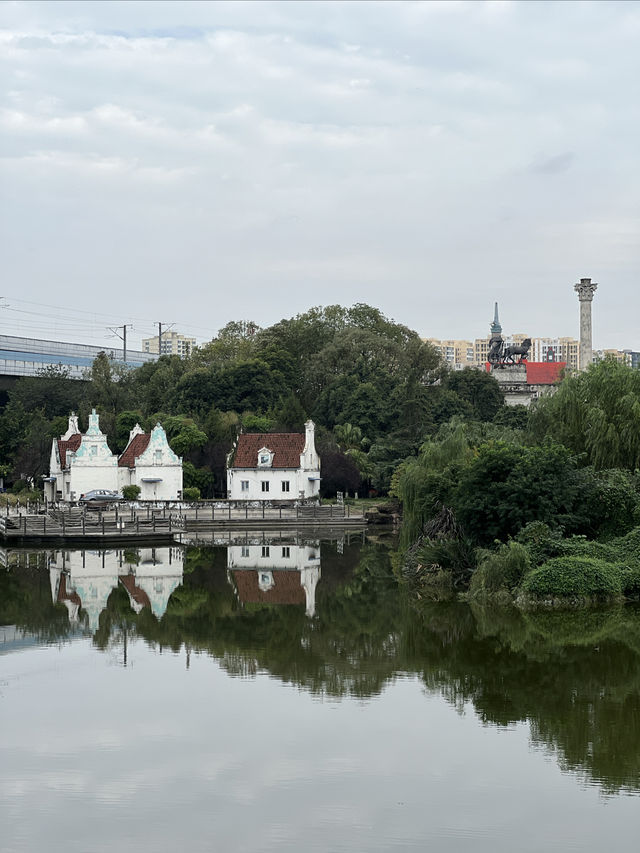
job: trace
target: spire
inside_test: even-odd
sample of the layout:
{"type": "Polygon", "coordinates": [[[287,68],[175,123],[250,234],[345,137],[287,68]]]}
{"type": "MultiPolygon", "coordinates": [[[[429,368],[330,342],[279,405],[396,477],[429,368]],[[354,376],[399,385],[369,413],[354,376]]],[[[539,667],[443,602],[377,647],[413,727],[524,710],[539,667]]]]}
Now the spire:
{"type": "Polygon", "coordinates": [[[495,302],[494,313],[494,319],[490,326],[491,337],[500,337],[502,333],[502,329],[501,325],[499,321],[498,308],[498,304],[499,303],[495,302]]]}

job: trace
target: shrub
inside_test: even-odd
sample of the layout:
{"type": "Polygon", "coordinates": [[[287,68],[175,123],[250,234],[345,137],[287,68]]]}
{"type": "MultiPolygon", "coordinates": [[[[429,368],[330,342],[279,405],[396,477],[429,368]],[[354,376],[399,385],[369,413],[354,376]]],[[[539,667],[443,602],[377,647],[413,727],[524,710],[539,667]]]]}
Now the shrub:
{"type": "Polygon", "coordinates": [[[594,557],[565,556],[551,559],[525,576],[521,587],[522,592],[535,598],[549,598],[584,597],[606,599],[620,596],[622,591],[622,567],[594,557]]]}
{"type": "Polygon", "coordinates": [[[29,485],[26,479],[18,479],[13,485],[11,489],[13,494],[18,494],[21,492],[29,489],[29,485]]]}
{"type": "Polygon", "coordinates": [[[191,501],[195,502],[200,500],[200,489],[196,487],[192,487],[183,489],[183,499],[186,501],[191,501]]]}
{"type": "Polygon", "coordinates": [[[129,501],[133,501],[137,500],[141,492],[141,488],[136,485],[127,485],[122,488],[122,493],[125,500],[129,501]]]}
{"type": "Polygon", "coordinates": [[[550,528],[545,522],[539,521],[528,522],[519,532],[515,538],[517,542],[522,543],[527,549],[533,566],[538,566],[550,558],[562,555],[562,534],[560,530],[550,528]]]}
{"type": "Polygon", "coordinates": [[[454,588],[464,588],[468,583],[470,577],[476,566],[475,551],[472,544],[467,538],[446,538],[423,539],[406,553],[404,565],[404,574],[407,579],[425,583],[429,581],[431,575],[447,573],[454,588]]]}
{"type": "Polygon", "coordinates": [[[640,568],[636,567],[624,567],[621,572],[622,590],[625,595],[636,596],[640,595],[640,568]]]}
{"type": "Polygon", "coordinates": [[[532,566],[527,548],[518,542],[511,541],[507,544],[501,545],[497,551],[484,550],[479,552],[479,564],[471,579],[470,592],[472,596],[497,593],[502,590],[513,590],[532,566]]]}

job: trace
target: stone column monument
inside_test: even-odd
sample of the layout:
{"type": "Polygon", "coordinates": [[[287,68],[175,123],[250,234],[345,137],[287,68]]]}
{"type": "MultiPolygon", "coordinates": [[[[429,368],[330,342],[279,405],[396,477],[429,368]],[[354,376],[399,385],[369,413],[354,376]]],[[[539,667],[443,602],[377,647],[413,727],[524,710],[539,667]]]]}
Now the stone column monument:
{"type": "Polygon", "coordinates": [[[575,284],[574,288],[578,294],[580,305],[580,335],[579,358],[579,370],[585,370],[592,362],[592,312],[591,305],[594,293],[598,285],[592,282],[590,278],[582,278],[579,283],[575,284]]]}

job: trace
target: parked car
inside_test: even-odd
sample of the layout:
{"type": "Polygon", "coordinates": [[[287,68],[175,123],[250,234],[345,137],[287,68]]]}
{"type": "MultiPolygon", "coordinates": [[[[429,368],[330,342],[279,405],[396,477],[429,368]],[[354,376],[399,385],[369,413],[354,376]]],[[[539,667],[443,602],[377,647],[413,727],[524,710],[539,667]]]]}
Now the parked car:
{"type": "Polygon", "coordinates": [[[123,500],[123,496],[116,491],[96,489],[81,495],[79,500],[79,504],[84,505],[89,509],[103,509],[108,508],[123,500]]]}

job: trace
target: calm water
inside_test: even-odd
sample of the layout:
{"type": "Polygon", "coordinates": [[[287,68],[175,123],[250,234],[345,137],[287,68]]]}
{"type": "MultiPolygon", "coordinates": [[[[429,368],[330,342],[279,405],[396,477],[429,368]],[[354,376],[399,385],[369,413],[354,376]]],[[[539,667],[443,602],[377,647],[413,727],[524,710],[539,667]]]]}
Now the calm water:
{"type": "Polygon", "coordinates": [[[393,553],[386,545],[343,540],[320,542],[252,535],[224,546],[108,552],[0,552],[0,716],[0,850],[57,852],[140,851],[636,851],[640,824],[640,609],[629,607],[595,613],[526,615],[443,604],[411,605],[393,580],[393,553]]]}

